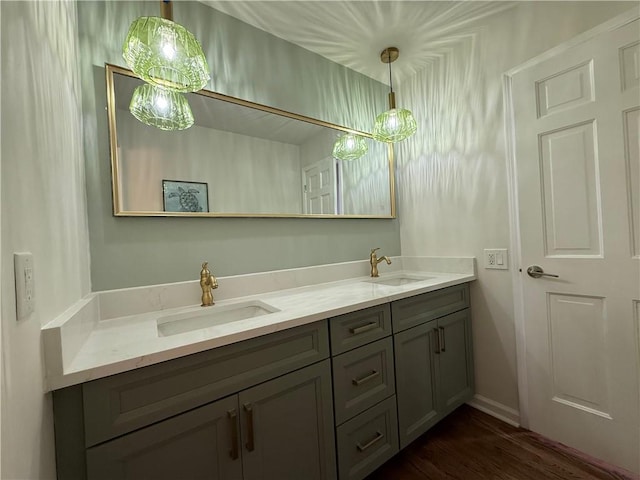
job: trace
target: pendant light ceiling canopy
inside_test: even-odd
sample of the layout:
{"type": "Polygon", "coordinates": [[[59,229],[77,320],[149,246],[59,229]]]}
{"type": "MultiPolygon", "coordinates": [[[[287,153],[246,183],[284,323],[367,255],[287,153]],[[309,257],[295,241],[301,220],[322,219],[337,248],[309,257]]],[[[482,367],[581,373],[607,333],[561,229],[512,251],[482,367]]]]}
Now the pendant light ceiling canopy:
{"type": "Polygon", "coordinates": [[[349,161],[358,159],[365,155],[368,151],[368,147],[365,138],[359,135],[351,133],[346,133],[338,138],[333,149],[333,157],[337,159],[349,161]]]}
{"type": "Polygon", "coordinates": [[[412,114],[409,110],[396,108],[395,99],[395,94],[393,90],[391,65],[399,56],[399,49],[395,47],[388,47],[380,53],[381,62],[389,64],[389,78],[390,82],[389,105],[389,109],[377,116],[373,131],[373,138],[381,142],[390,143],[395,143],[403,140],[414,134],[417,130],[417,124],[412,114]]]}
{"type": "Polygon", "coordinates": [[[143,123],[166,131],[183,130],[188,128],[193,125],[194,121],[193,115],[186,97],[182,94],[148,84],[144,84],[137,87],[133,93],[129,108],[134,117],[143,123]]]}
{"type": "Polygon", "coordinates": [[[170,1],[162,0],[161,5],[162,17],[141,17],[132,22],[123,47],[123,56],[127,64],[136,75],[150,84],[177,92],[193,92],[202,89],[210,79],[207,62],[199,42],[186,28],[172,21],[172,9],[170,1]]]}

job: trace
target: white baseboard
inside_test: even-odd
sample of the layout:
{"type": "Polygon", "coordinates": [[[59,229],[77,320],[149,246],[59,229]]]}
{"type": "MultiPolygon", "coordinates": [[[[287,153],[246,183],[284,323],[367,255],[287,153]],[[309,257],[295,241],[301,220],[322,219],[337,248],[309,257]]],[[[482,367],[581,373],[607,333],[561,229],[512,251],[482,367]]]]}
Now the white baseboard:
{"type": "Polygon", "coordinates": [[[515,427],[520,427],[520,416],[518,411],[486,397],[476,394],[473,399],[467,402],[467,404],[481,411],[515,427]]]}

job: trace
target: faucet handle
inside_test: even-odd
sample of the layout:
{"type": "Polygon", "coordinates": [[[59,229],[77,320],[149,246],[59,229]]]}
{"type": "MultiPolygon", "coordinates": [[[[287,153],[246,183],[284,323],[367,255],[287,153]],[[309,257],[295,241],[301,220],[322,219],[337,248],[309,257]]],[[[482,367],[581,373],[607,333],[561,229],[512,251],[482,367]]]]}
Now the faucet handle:
{"type": "Polygon", "coordinates": [[[380,250],[380,247],[375,248],[371,249],[371,250],[370,254],[374,254],[377,250],[380,250]]]}
{"type": "Polygon", "coordinates": [[[202,269],[200,273],[201,278],[210,275],[210,272],[208,268],[208,261],[207,263],[206,261],[202,263],[202,269]]]}

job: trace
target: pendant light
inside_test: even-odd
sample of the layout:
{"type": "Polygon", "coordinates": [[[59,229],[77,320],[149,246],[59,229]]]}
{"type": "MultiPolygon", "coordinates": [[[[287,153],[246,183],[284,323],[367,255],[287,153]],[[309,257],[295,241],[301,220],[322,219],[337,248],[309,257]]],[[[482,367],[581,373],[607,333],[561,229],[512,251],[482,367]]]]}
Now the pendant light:
{"type": "Polygon", "coordinates": [[[168,0],[161,0],[161,17],[140,17],[132,23],[123,46],[123,56],[127,64],[136,75],[150,84],[178,92],[193,92],[202,89],[210,79],[207,62],[199,42],[186,28],[172,21],[172,3],[168,0]]]}
{"type": "Polygon", "coordinates": [[[376,119],[373,131],[373,138],[381,142],[390,143],[395,143],[403,140],[414,134],[417,129],[417,124],[411,112],[406,109],[397,109],[395,102],[395,94],[393,90],[391,68],[391,63],[398,59],[399,53],[398,47],[388,47],[380,54],[381,62],[389,64],[389,78],[390,82],[389,105],[389,110],[379,115],[376,119]]]}
{"type": "Polygon", "coordinates": [[[368,147],[364,137],[351,133],[346,133],[338,138],[334,146],[332,156],[337,159],[350,161],[360,158],[367,153],[368,147]]]}
{"type": "Polygon", "coordinates": [[[193,125],[194,119],[186,97],[182,94],[151,85],[146,83],[137,87],[133,93],[129,108],[134,117],[143,123],[167,131],[186,129],[193,125]]]}

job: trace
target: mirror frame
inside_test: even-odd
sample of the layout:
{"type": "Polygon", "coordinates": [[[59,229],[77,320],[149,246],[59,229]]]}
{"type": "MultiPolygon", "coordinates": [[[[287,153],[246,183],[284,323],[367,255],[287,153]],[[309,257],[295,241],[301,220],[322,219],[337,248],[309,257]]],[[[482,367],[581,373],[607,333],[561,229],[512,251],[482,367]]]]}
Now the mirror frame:
{"type": "MultiPolygon", "coordinates": [[[[120,193],[119,174],[120,170],[117,149],[117,136],[115,90],[114,74],[119,74],[139,79],[131,70],[105,62],[107,97],[107,108],[109,132],[109,142],[111,162],[111,175],[113,216],[152,217],[256,217],[279,218],[359,218],[396,219],[394,168],[394,153],[392,144],[388,144],[388,158],[390,198],[390,215],[349,215],[325,214],[244,213],[208,212],[168,212],[146,211],[131,211],[123,209],[120,193]]],[[[215,99],[278,115],[324,127],[356,134],[374,140],[370,133],[360,131],[264,105],[218,93],[210,90],[203,89],[194,93],[215,99]]]]}

